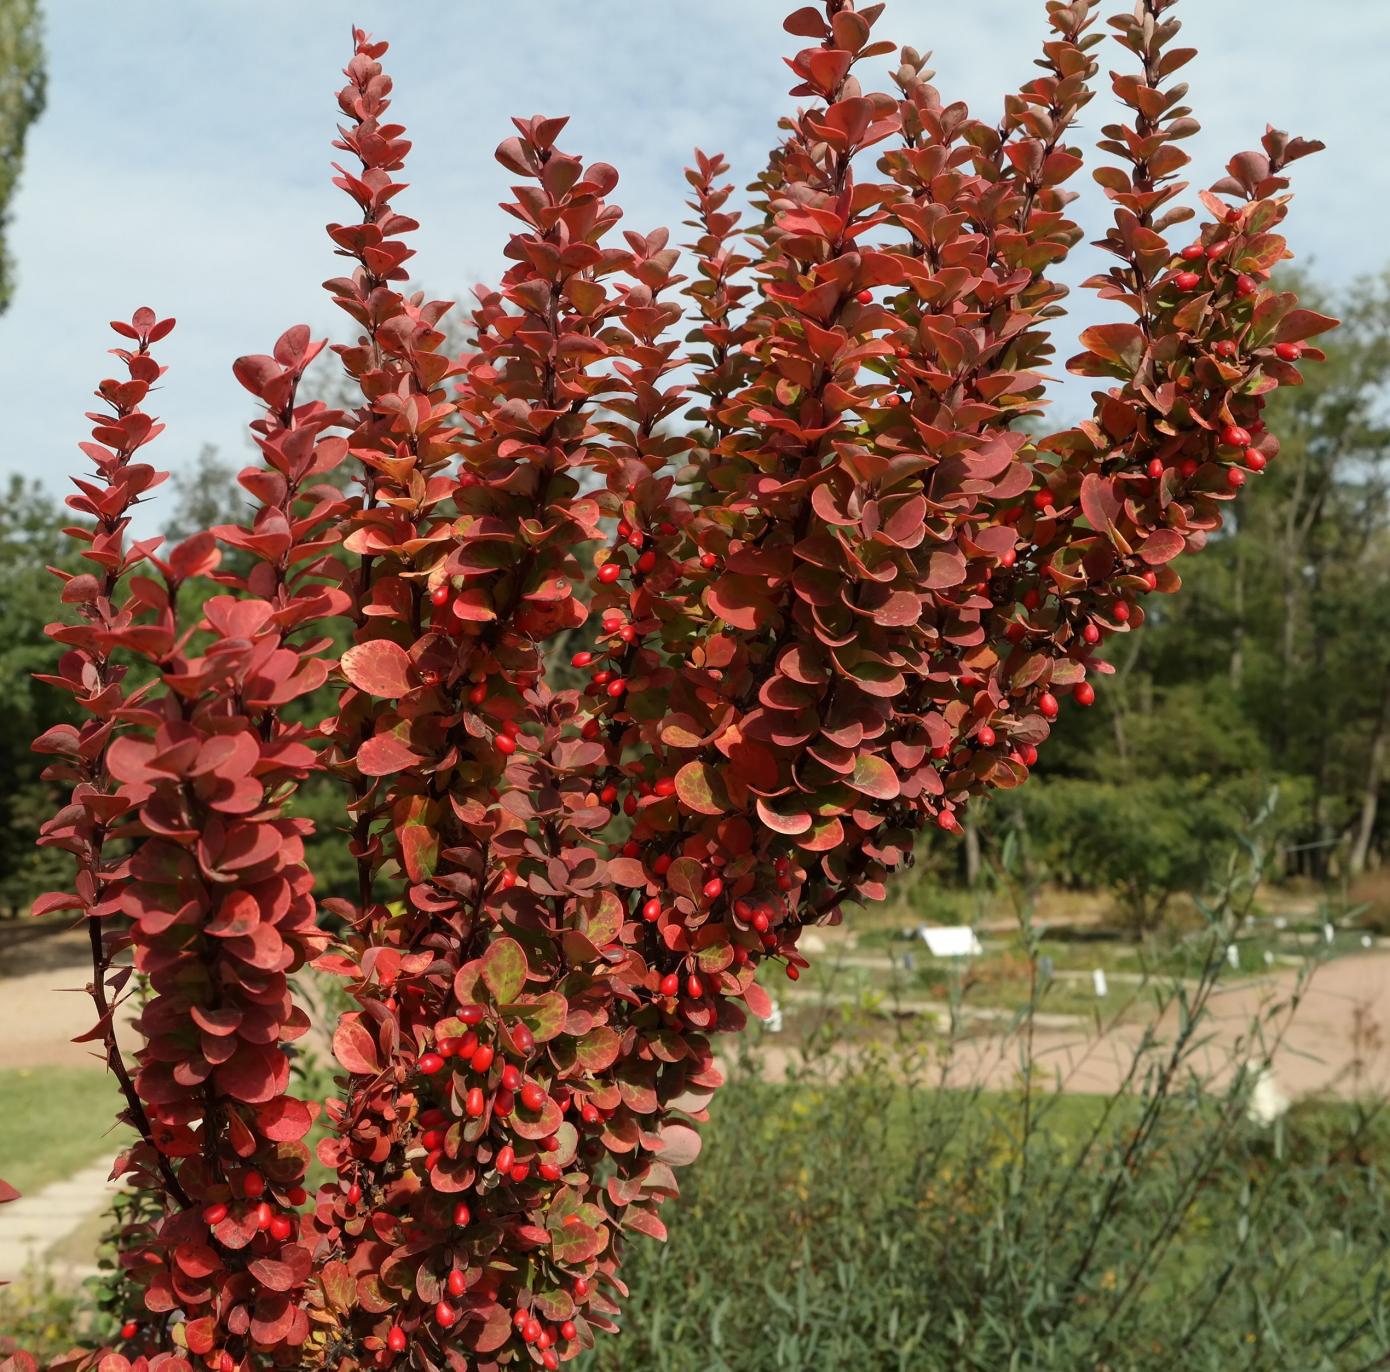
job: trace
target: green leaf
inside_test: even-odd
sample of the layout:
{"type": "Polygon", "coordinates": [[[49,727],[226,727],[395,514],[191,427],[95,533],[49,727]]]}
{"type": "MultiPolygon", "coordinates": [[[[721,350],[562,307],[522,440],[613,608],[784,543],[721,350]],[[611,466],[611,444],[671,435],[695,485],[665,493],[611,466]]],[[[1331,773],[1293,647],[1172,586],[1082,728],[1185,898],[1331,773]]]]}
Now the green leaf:
{"type": "Polygon", "coordinates": [[[532,1031],[537,1043],[545,1042],[556,1037],[562,1030],[568,1016],[568,1002],[560,992],[546,992],[530,1001],[507,1004],[500,1007],[505,1014],[522,1020],[532,1031]]]}
{"type": "Polygon", "coordinates": [[[688,809],[696,813],[715,816],[727,813],[731,807],[719,776],[706,764],[697,761],[688,763],[679,770],[676,779],[676,790],[681,803],[688,809]]]}
{"type": "Polygon", "coordinates": [[[575,1265],[585,1262],[598,1255],[606,1245],[606,1237],[603,1231],[590,1227],[575,1217],[569,1217],[551,1231],[552,1249],[555,1261],[567,1265],[575,1265]]]}
{"type": "Polygon", "coordinates": [[[503,937],[490,944],[483,955],[481,975],[497,1003],[502,1004],[513,1002],[523,989],[527,973],[527,963],[523,949],[517,941],[508,937],[503,937]]]}

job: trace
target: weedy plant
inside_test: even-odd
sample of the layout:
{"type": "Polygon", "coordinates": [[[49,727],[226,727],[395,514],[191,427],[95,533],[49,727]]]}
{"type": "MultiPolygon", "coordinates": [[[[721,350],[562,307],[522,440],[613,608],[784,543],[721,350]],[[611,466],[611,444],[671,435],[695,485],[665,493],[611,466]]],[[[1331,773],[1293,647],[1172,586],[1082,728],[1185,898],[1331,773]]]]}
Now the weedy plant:
{"type": "Polygon", "coordinates": [[[88,716],[38,740],[71,796],[43,837],[76,858],[76,881],[35,908],[80,911],[91,929],[95,1028],[139,1138],[117,1171],[158,1203],[120,1258],[138,1294],[103,1369],[559,1366],[616,1326],[627,1235],[665,1236],[660,1214],[721,1079],[709,1040],[769,1008],[758,967],[801,971],[800,930],[880,895],[926,825],[956,831],[969,796],[1024,782],[1064,698],[1089,705],[1105,639],[1143,621],[1146,597],[1178,589],[1172,560],[1218,531],[1226,502],[1279,452],[1259,413],[1271,388],[1294,383],[1329,320],[1264,284],[1285,250],[1286,166],[1318,146],[1271,130],[1201,200],[1205,216],[1175,248],[1189,115],[1172,0],[1148,0],[1109,21],[1131,69],[1111,79],[1124,115],[1103,129],[1096,176],[1115,208],[1091,289],[1132,318],[1087,330],[1071,370],[1104,380],[1090,419],[1052,436],[1034,437],[1063,289],[1055,274],[1082,235],[1066,212],[1083,158],[1070,140],[1097,73],[1099,0],[1051,0],[1039,73],[986,122],[941,99],[922,54],[874,37],[883,7],[829,0],[790,15],[797,109],[752,190],[750,216],[732,210],[723,157],[695,154],[689,276],[666,231],[617,233],[616,171],[559,149],[564,119],[522,118],[496,155],[515,177],[505,275],[477,293],[469,352],[443,353],[445,304],[407,290],[412,220],[396,209],[409,142],[390,116],[384,45],[359,32],[340,95],[339,177],[353,214],[328,232],[349,273],[326,283],[356,334],[334,348],[361,401],[346,411],[298,398],[305,370],[323,346],[301,325],[234,371],[263,409],[251,427],[263,460],[240,475],[255,514],[172,547],[128,537],[131,512],[163,479],[144,457],[161,426],[144,407],[164,371],[154,352],[174,323],[145,308],[116,325],[122,376],[103,381],[73,508],[88,572],[63,577],[62,659],[51,678],[88,716]],[[330,1031],[342,1079],[319,1155],[336,1179],[309,1196],[305,1139],[319,1106],[291,1094],[286,1046],[312,1028],[287,979],[311,961],[353,998],[330,1031]],[[316,902],[295,789],[319,772],[342,778],[357,896],[316,902]],[[127,1062],[113,1029],[130,957],[152,988],[127,1062]],[[577,631],[583,689],[552,688],[547,645],[577,631]],[[331,680],[342,687],[329,718],[305,720],[295,704],[331,680]],[[888,56],[891,89],[867,90],[859,73],[888,56]],[[186,588],[204,577],[222,590],[192,611],[186,588]],[[353,644],[338,655],[324,626],[348,623],[353,644]],[[348,464],[351,495],[325,478],[348,464]]]}
{"type": "MultiPolygon", "coordinates": [[[[857,1010],[832,997],[793,1032],[741,1053],[714,1108],[705,1154],[681,1193],[668,1245],[635,1247],[626,1268],[633,1289],[621,1342],[602,1341],[581,1366],[659,1372],[782,1372],[812,1366],[950,1372],[1018,1367],[1050,1372],[1248,1368],[1371,1372],[1390,1356],[1385,1314],[1390,1261],[1384,1170],[1390,1123],[1378,1098],[1302,1101],[1277,1119],[1260,1113],[1260,1087],[1324,953],[1312,952],[1298,974],[1278,983],[1247,1022],[1219,1006],[1234,976],[1224,951],[1243,934],[1273,827],[1268,807],[1244,836],[1221,885],[1203,905],[1205,957],[1188,979],[1155,974],[1130,994],[1147,1002],[1153,1018],[1139,1025],[1121,1008],[1104,1016],[1099,1035],[1048,1023],[1045,973],[1035,967],[1034,994],[1007,1029],[981,1036],[957,1000],[940,1028],[868,999],[857,1010]],[[1111,1064],[1111,1087],[1095,1094],[1074,1091],[1103,1057],[1111,1064]]],[[[1004,876],[1038,961],[1026,864],[1004,843],[1004,876]]]]}

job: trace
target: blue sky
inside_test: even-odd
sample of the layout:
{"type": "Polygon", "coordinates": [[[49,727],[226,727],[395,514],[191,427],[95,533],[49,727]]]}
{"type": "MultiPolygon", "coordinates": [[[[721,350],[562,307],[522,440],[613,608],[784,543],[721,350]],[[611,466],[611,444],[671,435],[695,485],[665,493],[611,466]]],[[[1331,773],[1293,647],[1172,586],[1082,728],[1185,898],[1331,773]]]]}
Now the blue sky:
{"type": "MultiPolygon", "coordinates": [[[[422,221],[414,268],[427,290],[452,297],[496,273],[509,221],[496,207],[508,178],[491,157],[513,114],[572,114],[565,147],[618,166],[627,224],[642,231],[683,218],[683,168],[693,145],[727,152],[743,185],[773,140],[776,117],[791,106],[782,56],[798,44],[781,30],[784,0],[602,0],[598,3],[358,0],[48,0],[49,108],[32,133],[10,233],[19,268],[18,296],[0,323],[0,399],[7,413],[0,476],[20,470],[61,489],[63,472],[77,469],[89,390],[106,371],[107,321],[147,303],[180,321],[161,353],[171,368],[158,408],[169,427],[154,460],[178,467],[209,441],[241,454],[250,400],[230,375],[237,354],[267,350],[281,329],[300,320],[337,339],[351,335],[319,286],[339,269],[321,227],[348,212],[328,182],[337,90],[354,20],[393,43],[387,61],[398,86],[395,109],[416,142],[402,208],[422,221]]],[[[1382,143],[1390,131],[1390,0],[1189,0],[1177,10],[1201,56],[1187,71],[1203,133],[1190,143],[1198,184],[1210,184],[1231,152],[1254,146],[1266,122],[1327,141],[1330,151],[1295,168],[1298,199],[1288,230],[1301,261],[1335,284],[1390,264],[1390,163],[1382,143]]],[[[880,33],[932,52],[942,94],[994,119],[1002,93],[1029,79],[1044,29],[1042,0],[889,0],[880,33]]],[[[1098,195],[1086,195],[1082,223],[1098,232],[1105,212],[1098,195]]],[[[1086,134],[1110,118],[1105,94],[1086,110],[1086,134]]],[[[1079,300],[1071,332],[1100,316],[1079,300]]],[[[1059,402],[1064,413],[1085,397],[1074,384],[1059,402]]],[[[1126,55],[1110,44],[1102,64],[1107,70],[1126,55]]]]}

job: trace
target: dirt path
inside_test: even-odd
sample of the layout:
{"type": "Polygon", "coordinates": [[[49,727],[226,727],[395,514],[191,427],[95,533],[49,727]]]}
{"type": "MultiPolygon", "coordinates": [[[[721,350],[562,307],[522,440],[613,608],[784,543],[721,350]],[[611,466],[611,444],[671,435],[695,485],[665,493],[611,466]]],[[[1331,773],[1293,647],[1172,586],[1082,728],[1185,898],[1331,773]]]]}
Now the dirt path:
{"type": "MultiPolygon", "coordinates": [[[[1280,972],[1230,987],[1212,996],[1203,1044],[1190,1057],[1191,1070],[1220,1084],[1228,1080],[1236,1065],[1243,1060],[1270,1061],[1277,1084],[1291,1097],[1330,1092],[1343,1096],[1390,1092],[1390,953],[1376,952],[1338,959],[1316,970],[1294,1011],[1292,1003],[1300,982],[1297,971],[1280,972]]],[[[1121,1085],[1143,1041],[1146,1026],[1137,1009],[1130,1018],[1099,1033],[1088,1027],[1061,1028],[1039,1022],[1032,1037],[1037,1082],[1045,1088],[1109,1094],[1121,1085]]],[[[957,1044],[946,1080],[955,1087],[982,1084],[999,1090],[1018,1083],[1021,1042],[1018,1035],[978,1035],[957,1044]]],[[[774,1080],[783,1077],[796,1058],[796,1050],[771,1042],[765,1052],[765,1066],[774,1080]]],[[[1156,1027],[1155,1055],[1161,1061],[1180,1026],[1179,1012],[1171,1010],[1156,1027]]],[[[1110,997],[1111,1014],[1126,1003],[1120,995],[1110,997]]]]}
{"type": "Polygon", "coordinates": [[[97,1016],[85,988],[91,977],[90,965],[81,960],[81,942],[52,950],[57,956],[38,969],[0,979],[0,1068],[55,1066],[79,1067],[100,1065],[102,1056],[92,1043],[75,1044],[70,1040],[90,1030],[97,1016]]]}
{"type": "MultiPolygon", "coordinates": [[[[1318,969],[1272,1058],[1276,1077],[1291,1096],[1330,1090],[1343,1094],[1390,1089],[1390,952],[1377,951],[1338,959],[1318,969]]],[[[80,931],[45,938],[41,957],[27,947],[24,959],[4,959],[24,969],[0,980],[0,1067],[94,1065],[91,1045],[70,1042],[90,1027],[94,1015],[84,988],[90,972],[83,959],[84,943],[80,931]]],[[[1040,1068],[1068,1090],[1108,1091],[1122,1080],[1143,1033],[1142,1015],[1097,1034],[1084,1024],[1066,1025],[1040,1018],[1033,1039],[1040,1068]]],[[[1282,1025],[1299,979],[1296,971],[1282,971],[1220,991],[1211,1005],[1211,1040],[1196,1060],[1203,1070],[1221,1074],[1244,1049],[1252,1023],[1260,1019],[1282,1025]]],[[[1019,1042],[983,1034],[961,1046],[952,1076],[963,1083],[982,1073],[989,1085],[1009,1085],[1017,1076],[1019,1042]]],[[[791,1055],[788,1049],[769,1047],[770,1067],[779,1074],[791,1055]]],[[[1177,1025],[1175,1013],[1158,1026],[1160,1035],[1168,1040],[1177,1025]]],[[[1108,1002],[1117,1011],[1132,992],[1127,987],[1108,1002]]]]}

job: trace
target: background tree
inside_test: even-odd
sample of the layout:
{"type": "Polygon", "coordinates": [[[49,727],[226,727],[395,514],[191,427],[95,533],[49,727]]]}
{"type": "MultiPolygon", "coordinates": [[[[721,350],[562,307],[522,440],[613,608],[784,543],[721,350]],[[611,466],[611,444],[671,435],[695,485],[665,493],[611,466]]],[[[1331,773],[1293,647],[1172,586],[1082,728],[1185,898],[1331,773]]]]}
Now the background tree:
{"type": "Polygon", "coordinates": [[[7,308],[14,286],[12,258],[4,242],[10,204],[22,169],[26,134],[45,106],[45,71],[38,0],[0,0],[0,314],[7,308]]]}

